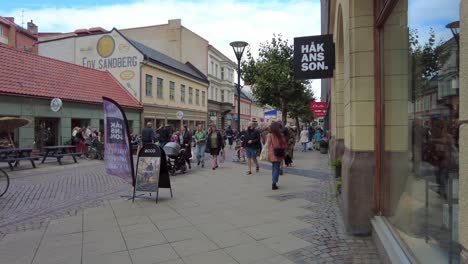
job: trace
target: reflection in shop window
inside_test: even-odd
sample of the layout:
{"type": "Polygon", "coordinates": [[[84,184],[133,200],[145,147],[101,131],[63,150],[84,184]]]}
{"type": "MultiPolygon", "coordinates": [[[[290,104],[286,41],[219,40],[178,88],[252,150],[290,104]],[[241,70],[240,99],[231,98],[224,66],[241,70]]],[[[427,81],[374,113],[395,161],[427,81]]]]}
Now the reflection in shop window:
{"type": "Polygon", "coordinates": [[[460,249],[458,245],[458,173],[459,137],[458,129],[459,89],[457,83],[459,72],[458,62],[459,54],[459,46],[455,37],[445,25],[459,20],[459,1],[410,1],[400,0],[383,26],[382,54],[384,99],[385,103],[385,132],[381,189],[383,194],[381,202],[384,214],[400,238],[420,263],[458,263],[460,249]],[[431,4],[431,9],[439,12],[422,15],[420,10],[431,4]]]}

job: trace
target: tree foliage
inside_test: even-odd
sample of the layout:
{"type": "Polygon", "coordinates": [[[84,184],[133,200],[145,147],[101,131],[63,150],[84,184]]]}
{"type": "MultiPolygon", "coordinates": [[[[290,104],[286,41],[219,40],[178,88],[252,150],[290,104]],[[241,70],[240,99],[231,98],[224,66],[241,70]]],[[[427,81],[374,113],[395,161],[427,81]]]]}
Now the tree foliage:
{"type": "MultiPolygon", "coordinates": [[[[283,112],[282,121],[286,122],[287,113],[293,113],[294,117],[299,117],[297,109],[300,104],[304,103],[306,99],[310,99],[310,91],[308,94],[305,88],[308,82],[294,80],[293,67],[293,47],[289,44],[287,40],[279,36],[274,35],[272,39],[261,44],[259,50],[259,55],[256,60],[248,49],[247,53],[247,60],[242,62],[242,77],[244,82],[251,85],[253,94],[260,103],[264,104],[268,104],[283,112]]],[[[308,106],[308,101],[304,106],[308,106]]]]}

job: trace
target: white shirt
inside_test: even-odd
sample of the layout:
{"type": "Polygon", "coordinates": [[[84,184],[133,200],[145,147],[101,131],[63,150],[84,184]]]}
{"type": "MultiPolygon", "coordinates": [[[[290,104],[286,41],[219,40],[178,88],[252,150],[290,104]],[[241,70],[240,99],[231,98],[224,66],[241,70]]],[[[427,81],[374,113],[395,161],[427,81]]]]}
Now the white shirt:
{"type": "Polygon", "coordinates": [[[303,143],[307,143],[309,142],[308,137],[308,130],[302,130],[300,134],[300,142],[303,143]]]}

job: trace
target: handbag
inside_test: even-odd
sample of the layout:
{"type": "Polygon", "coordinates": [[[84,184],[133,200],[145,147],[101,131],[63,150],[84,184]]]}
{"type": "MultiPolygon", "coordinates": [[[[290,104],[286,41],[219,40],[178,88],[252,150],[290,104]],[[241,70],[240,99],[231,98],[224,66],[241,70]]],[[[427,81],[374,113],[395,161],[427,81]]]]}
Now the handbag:
{"type": "Polygon", "coordinates": [[[269,140],[267,140],[267,141],[263,147],[259,156],[259,159],[262,161],[270,161],[269,158],[269,146],[270,148],[269,140]]]}
{"type": "Polygon", "coordinates": [[[277,157],[284,157],[285,155],[285,149],[281,148],[274,148],[273,151],[274,151],[274,155],[277,157]]]}

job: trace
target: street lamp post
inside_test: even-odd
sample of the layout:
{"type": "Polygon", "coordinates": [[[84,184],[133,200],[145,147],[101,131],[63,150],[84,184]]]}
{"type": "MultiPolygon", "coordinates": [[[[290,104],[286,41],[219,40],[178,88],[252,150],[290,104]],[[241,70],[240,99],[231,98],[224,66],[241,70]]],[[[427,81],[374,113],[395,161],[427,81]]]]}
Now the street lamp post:
{"type": "Polygon", "coordinates": [[[240,93],[241,89],[240,82],[241,71],[240,64],[242,56],[246,46],[248,45],[248,43],[243,41],[235,41],[230,43],[230,45],[233,49],[237,59],[238,65],[238,69],[237,73],[238,73],[237,92],[237,119],[237,129],[239,133],[241,129],[240,124],[240,93]]]}

